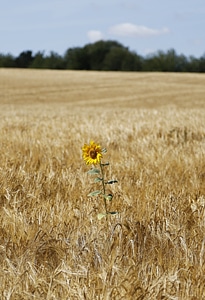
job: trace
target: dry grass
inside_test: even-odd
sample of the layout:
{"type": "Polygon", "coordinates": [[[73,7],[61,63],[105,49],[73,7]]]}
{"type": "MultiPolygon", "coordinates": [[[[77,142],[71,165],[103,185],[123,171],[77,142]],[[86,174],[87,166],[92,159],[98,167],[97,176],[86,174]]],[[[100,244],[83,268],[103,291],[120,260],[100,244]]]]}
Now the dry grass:
{"type": "Polygon", "coordinates": [[[0,300],[60,299],[96,299],[100,300],[117,299],[167,299],[200,300],[205,299],[205,125],[205,75],[189,74],[132,73],[110,73],[59,71],[16,70],[0,69],[0,142],[1,146],[0,159],[0,300]],[[109,160],[111,164],[107,169],[107,176],[118,180],[118,184],[110,187],[114,195],[112,209],[121,212],[116,216],[111,217],[107,228],[105,219],[98,221],[96,215],[104,209],[100,199],[92,200],[86,196],[94,188],[91,177],[85,172],[89,169],[83,162],[81,156],[81,146],[88,142],[91,138],[109,150],[104,160],[109,160]]]}

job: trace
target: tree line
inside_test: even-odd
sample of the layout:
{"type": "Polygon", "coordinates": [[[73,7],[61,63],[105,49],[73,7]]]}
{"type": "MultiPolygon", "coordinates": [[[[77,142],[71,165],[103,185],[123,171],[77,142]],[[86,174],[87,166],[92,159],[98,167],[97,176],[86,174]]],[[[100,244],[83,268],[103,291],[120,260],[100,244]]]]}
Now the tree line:
{"type": "Polygon", "coordinates": [[[52,69],[85,70],[116,71],[149,71],[172,72],[198,72],[202,73],[205,72],[205,54],[198,58],[192,56],[188,57],[182,54],[178,55],[174,49],[171,49],[165,52],[159,50],[157,53],[151,54],[145,57],[139,55],[135,52],[131,51],[126,47],[116,41],[99,41],[95,43],[88,44],[83,47],[79,47],[69,48],[62,56],[52,51],[49,54],[45,55],[45,53],[40,51],[35,54],[29,50],[21,52],[17,57],[10,54],[0,54],[0,67],[9,68],[24,68],[47,69],[52,69]]]}

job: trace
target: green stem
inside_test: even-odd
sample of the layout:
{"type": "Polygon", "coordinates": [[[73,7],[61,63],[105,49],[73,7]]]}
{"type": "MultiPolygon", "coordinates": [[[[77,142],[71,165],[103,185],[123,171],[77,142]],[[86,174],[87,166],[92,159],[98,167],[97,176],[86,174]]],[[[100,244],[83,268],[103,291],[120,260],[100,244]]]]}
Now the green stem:
{"type": "Polygon", "coordinates": [[[103,166],[100,161],[100,166],[102,178],[103,193],[104,200],[104,204],[106,213],[106,220],[107,218],[107,213],[108,213],[106,200],[105,195],[106,193],[105,186],[104,173],[103,166]]]}

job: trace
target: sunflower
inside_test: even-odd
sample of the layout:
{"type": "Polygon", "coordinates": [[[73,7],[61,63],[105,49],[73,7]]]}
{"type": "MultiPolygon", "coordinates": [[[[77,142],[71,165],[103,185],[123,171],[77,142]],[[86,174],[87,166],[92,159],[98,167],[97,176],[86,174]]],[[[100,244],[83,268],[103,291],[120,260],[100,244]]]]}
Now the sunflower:
{"type": "Polygon", "coordinates": [[[92,164],[97,164],[101,162],[102,154],[101,146],[97,144],[93,141],[92,142],[91,140],[89,145],[85,144],[82,148],[83,155],[82,155],[87,165],[92,164]]]}

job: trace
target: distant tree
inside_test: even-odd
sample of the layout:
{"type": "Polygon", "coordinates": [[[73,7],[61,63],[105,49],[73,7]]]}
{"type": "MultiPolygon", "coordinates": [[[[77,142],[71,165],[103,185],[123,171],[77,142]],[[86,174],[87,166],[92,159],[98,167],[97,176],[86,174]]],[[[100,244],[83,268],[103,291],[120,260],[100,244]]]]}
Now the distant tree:
{"type": "Polygon", "coordinates": [[[200,57],[199,62],[199,72],[201,72],[205,73],[205,53],[204,55],[200,57]]]}
{"type": "Polygon", "coordinates": [[[187,60],[186,71],[189,72],[199,72],[199,60],[197,59],[193,56],[189,56],[187,60]]]}
{"type": "Polygon", "coordinates": [[[125,47],[119,43],[115,41],[106,41],[100,40],[102,41],[98,41],[95,43],[86,45],[85,47],[88,57],[89,57],[90,67],[91,70],[102,70],[104,67],[104,62],[105,58],[107,55],[112,49],[117,47],[122,49],[125,47]]]}
{"type": "Polygon", "coordinates": [[[159,50],[157,54],[151,54],[147,55],[145,59],[144,60],[142,67],[142,70],[145,71],[160,71],[162,69],[161,62],[161,61],[163,57],[163,52],[159,50]]]}
{"type": "Polygon", "coordinates": [[[15,63],[16,61],[16,67],[19,68],[28,68],[31,64],[33,60],[32,51],[28,50],[29,51],[24,51],[20,53],[20,55],[16,58],[15,63]]]}
{"type": "Polygon", "coordinates": [[[103,70],[118,71],[120,71],[122,68],[122,63],[123,59],[125,56],[125,50],[119,47],[113,47],[106,56],[104,60],[103,66],[103,70]]]}
{"type": "Polygon", "coordinates": [[[149,55],[144,61],[143,67],[143,71],[150,71],[169,72],[177,72],[186,71],[187,63],[186,57],[182,55],[178,56],[173,48],[167,51],[168,52],[159,51],[155,54],[149,55]]]}
{"type": "Polygon", "coordinates": [[[160,50],[153,54],[143,57],[131,51],[120,43],[116,41],[110,40],[106,41],[102,40],[95,43],[86,44],[84,47],[76,47],[67,49],[63,56],[51,51],[49,55],[45,55],[44,52],[37,52],[34,56],[30,50],[21,52],[19,56],[16,58],[9,54],[6,55],[0,54],[0,67],[36,68],[53,69],[91,70],[101,70],[124,71],[147,71],[170,72],[205,72],[205,54],[198,59],[192,56],[187,58],[182,54],[178,56],[174,49],[169,49],[166,53],[160,50]]]}
{"type": "Polygon", "coordinates": [[[32,63],[30,64],[30,68],[45,68],[44,63],[45,59],[44,54],[44,52],[38,52],[34,55],[32,63]]]}
{"type": "Polygon", "coordinates": [[[178,56],[177,55],[176,62],[175,71],[178,72],[185,72],[187,71],[187,67],[188,61],[186,57],[182,54],[178,56]]]}
{"type": "Polygon", "coordinates": [[[0,55],[0,67],[3,68],[11,68],[16,67],[15,59],[14,56],[13,56],[10,54],[5,54],[7,55],[1,54],[0,55]]]}
{"type": "Polygon", "coordinates": [[[139,56],[134,53],[131,53],[127,48],[123,47],[113,47],[106,56],[103,64],[103,68],[104,70],[121,71],[132,71],[141,70],[141,60],[139,56]]]}
{"type": "Polygon", "coordinates": [[[68,49],[65,54],[64,58],[66,62],[66,68],[68,69],[89,70],[100,70],[104,69],[104,61],[108,53],[114,48],[120,48],[124,49],[124,47],[119,43],[115,41],[98,41],[98,42],[90,44],[85,45],[83,48],[79,48],[79,47],[68,49]]]}
{"type": "Polygon", "coordinates": [[[162,66],[162,71],[174,72],[178,71],[178,64],[176,51],[173,49],[171,49],[167,51],[168,52],[164,54],[162,66]]]}
{"type": "Polygon", "coordinates": [[[49,55],[45,57],[43,63],[43,67],[47,69],[64,69],[65,67],[64,61],[62,57],[58,54],[52,51],[51,51],[49,55]]]}
{"type": "Polygon", "coordinates": [[[71,48],[67,50],[64,56],[65,67],[66,69],[81,70],[90,70],[90,68],[89,55],[88,55],[86,47],[83,48],[77,47],[73,48],[71,48]]]}
{"type": "Polygon", "coordinates": [[[124,49],[120,47],[113,47],[109,52],[106,57],[104,61],[104,70],[119,71],[121,71],[122,67],[122,62],[126,54],[124,49]]]}
{"type": "Polygon", "coordinates": [[[127,51],[127,52],[123,58],[121,70],[124,71],[141,71],[142,67],[142,58],[138,55],[135,53],[134,53],[127,51]]]}

